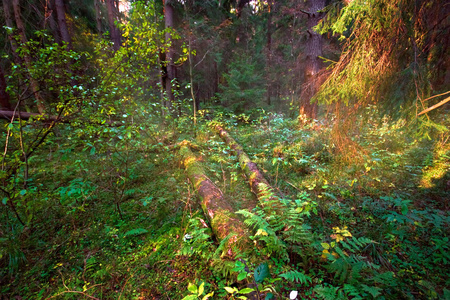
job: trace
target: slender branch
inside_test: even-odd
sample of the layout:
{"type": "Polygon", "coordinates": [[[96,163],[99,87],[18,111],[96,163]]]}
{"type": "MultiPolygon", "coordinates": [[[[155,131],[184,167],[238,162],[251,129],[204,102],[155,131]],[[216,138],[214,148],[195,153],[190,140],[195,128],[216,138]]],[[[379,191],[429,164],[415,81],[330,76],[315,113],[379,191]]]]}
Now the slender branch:
{"type": "Polygon", "coordinates": [[[209,50],[207,50],[207,51],[204,55],[202,59],[195,65],[194,66],[193,68],[197,67],[205,58],[206,56],[209,52],[209,50]]]}
{"type": "Polygon", "coordinates": [[[423,100],[423,102],[427,101],[436,97],[442,96],[450,93],[450,91],[448,91],[446,92],[441,94],[435,95],[426,99],[423,100]]]}
{"type": "Polygon", "coordinates": [[[301,9],[299,9],[299,11],[307,15],[308,15],[309,18],[313,13],[305,11],[301,9]]]}
{"type": "Polygon", "coordinates": [[[431,107],[428,108],[419,113],[417,116],[419,116],[437,108],[441,106],[450,101],[450,97],[447,97],[447,98],[436,104],[431,107]]]}

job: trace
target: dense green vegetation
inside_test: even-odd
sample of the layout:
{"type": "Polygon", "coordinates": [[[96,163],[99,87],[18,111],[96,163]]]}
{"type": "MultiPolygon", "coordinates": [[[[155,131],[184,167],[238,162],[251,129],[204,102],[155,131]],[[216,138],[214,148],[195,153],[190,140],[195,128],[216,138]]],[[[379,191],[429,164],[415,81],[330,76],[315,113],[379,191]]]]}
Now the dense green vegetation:
{"type": "Polygon", "coordinates": [[[450,162],[448,84],[447,6],[439,1],[285,1],[130,1],[130,9],[119,12],[114,1],[49,1],[42,16],[33,12],[42,9],[40,1],[3,1],[4,33],[0,85],[2,126],[0,139],[3,146],[0,176],[0,299],[450,299],[450,247],[449,236],[450,162]],[[230,213],[221,213],[212,225],[211,216],[220,203],[205,207],[205,189],[199,192],[200,180],[208,177],[230,213]],[[253,168],[217,132],[218,125],[235,139],[266,180],[255,193],[253,168]],[[225,231],[239,225],[241,240],[225,231]],[[322,49],[311,51],[311,40],[316,39],[322,49]],[[64,34],[61,8],[70,30],[64,34]],[[45,14],[44,30],[35,26],[45,14]],[[240,219],[227,227],[227,217],[240,219]],[[184,170],[194,159],[196,163],[191,171],[184,170]],[[47,12],[53,7],[58,18],[47,12]],[[20,18],[26,21],[21,31],[20,18]]]}

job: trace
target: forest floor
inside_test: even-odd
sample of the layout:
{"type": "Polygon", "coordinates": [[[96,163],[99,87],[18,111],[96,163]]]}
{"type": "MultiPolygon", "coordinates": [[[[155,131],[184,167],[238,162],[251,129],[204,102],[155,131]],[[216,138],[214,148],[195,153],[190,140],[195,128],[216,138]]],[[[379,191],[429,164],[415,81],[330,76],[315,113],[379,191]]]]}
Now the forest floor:
{"type": "MultiPolygon", "coordinates": [[[[357,121],[361,124],[350,137],[340,137],[330,126],[316,122],[305,124],[278,114],[269,113],[253,119],[242,117],[217,118],[257,165],[271,185],[283,208],[275,213],[269,209],[255,208],[257,202],[233,152],[208,126],[208,120],[200,121],[195,131],[189,120],[168,125],[151,125],[139,134],[113,134],[107,148],[100,138],[79,132],[67,137],[65,132],[77,132],[70,128],[63,129],[43,147],[30,163],[31,182],[27,190],[18,192],[23,205],[18,207],[25,225],[21,225],[10,211],[1,214],[0,299],[183,299],[288,299],[291,291],[298,291],[298,299],[450,299],[450,244],[449,240],[450,158],[449,132],[437,132],[429,139],[416,137],[403,120],[374,120],[368,116],[357,121]],[[183,168],[176,144],[186,139],[196,145],[193,151],[212,180],[252,232],[252,249],[235,257],[226,257],[221,244],[212,235],[194,189],[183,168]]],[[[449,121],[444,114],[442,123],[448,127],[449,121]]]]}

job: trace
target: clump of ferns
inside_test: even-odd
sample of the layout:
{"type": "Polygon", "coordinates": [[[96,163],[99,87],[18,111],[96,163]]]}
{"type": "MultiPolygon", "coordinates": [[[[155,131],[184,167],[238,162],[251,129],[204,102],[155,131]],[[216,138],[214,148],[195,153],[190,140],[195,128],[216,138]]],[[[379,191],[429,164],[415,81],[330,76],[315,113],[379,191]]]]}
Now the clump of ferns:
{"type": "Polygon", "coordinates": [[[270,189],[264,192],[263,206],[253,209],[253,211],[241,210],[236,213],[243,215],[245,219],[244,223],[254,230],[253,238],[255,245],[262,245],[261,250],[261,254],[268,256],[276,256],[284,261],[290,261],[290,257],[295,254],[301,257],[303,265],[306,269],[310,257],[316,252],[313,247],[314,235],[304,220],[311,212],[315,210],[315,204],[307,197],[293,201],[288,199],[281,199],[275,196],[270,189]]]}

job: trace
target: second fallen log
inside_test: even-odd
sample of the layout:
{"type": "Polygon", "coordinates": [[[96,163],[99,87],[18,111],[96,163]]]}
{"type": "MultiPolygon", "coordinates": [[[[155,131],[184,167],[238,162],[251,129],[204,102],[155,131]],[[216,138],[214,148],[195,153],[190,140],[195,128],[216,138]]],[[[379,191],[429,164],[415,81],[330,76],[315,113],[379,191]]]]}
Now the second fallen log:
{"type": "Polygon", "coordinates": [[[215,125],[214,129],[225,142],[232,150],[238,158],[241,168],[247,177],[252,191],[257,197],[259,202],[264,206],[268,200],[277,200],[274,194],[273,188],[270,185],[259,170],[256,163],[252,162],[251,160],[245,152],[240,144],[239,144],[219,125],[215,125]]]}
{"type": "Polygon", "coordinates": [[[201,206],[211,225],[212,230],[215,236],[221,241],[231,235],[229,238],[225,247],[228,256],[232,256],[236,254],[236,250],[243,250],[248,243],[248,232],[245,225],[233,212],[231,205],[225,200],[221,191],[206,175],[201,165],[195,156],[189,148],[188,143],[185,141],[180,144],[180,154],[188,176],[199,196],[201,201],[201,206]]]}

